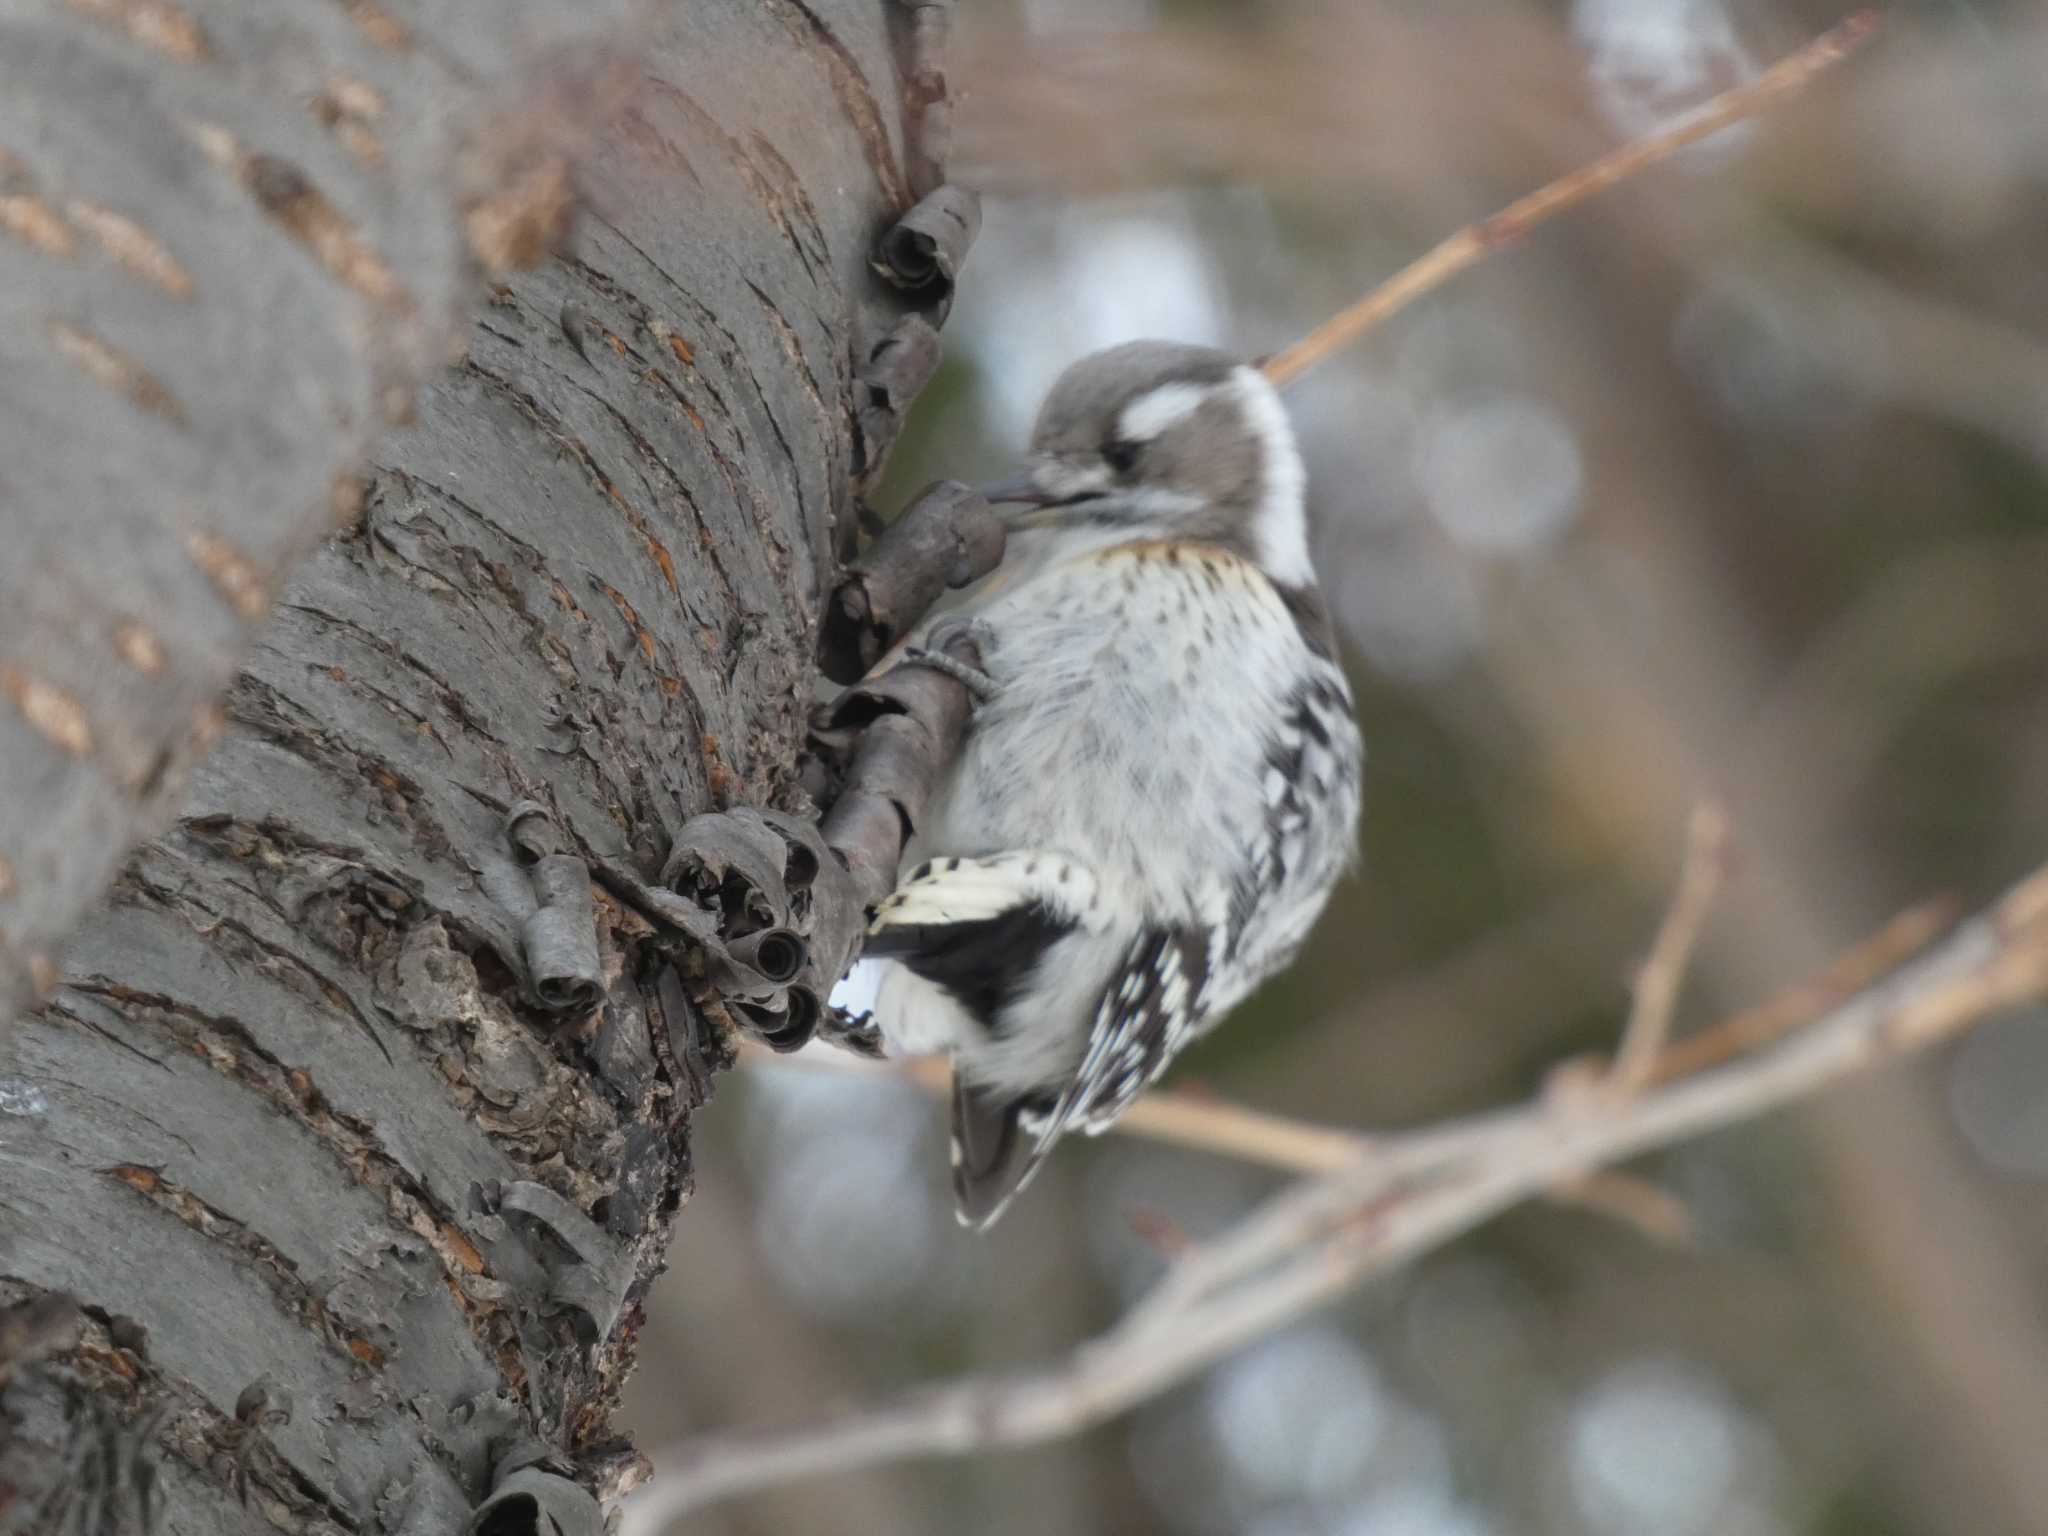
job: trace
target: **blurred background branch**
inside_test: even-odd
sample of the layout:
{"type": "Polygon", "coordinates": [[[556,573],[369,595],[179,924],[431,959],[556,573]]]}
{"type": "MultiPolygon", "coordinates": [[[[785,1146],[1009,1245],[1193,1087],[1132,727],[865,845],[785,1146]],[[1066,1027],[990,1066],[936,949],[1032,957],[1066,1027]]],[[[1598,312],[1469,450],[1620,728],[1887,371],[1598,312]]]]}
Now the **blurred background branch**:
{"type": "MultiPolygon", "coordinates": [[[[1352,1163],[1369,1147],[1368,1140],[1356,1133],[1257,1111],[1199,1090],[1154,1090],[1147,1093],[1110,1128],[1113,1132],[1237,1158],[1284,1171],[1321,1172],[1352,1163]]],[[[741,1061],[761,1070],[813,1070],[868,1077],[899,1076],[936,1096],[950,1092],[951,1066],[941,1057],[921,1057],[881,1063],[825,1047],[809,1048],[794,1055],[780,1055],[751,1041],[740,1045],[741,1061]]]]}
{"type": "MultiPolygon", "coordinates": [[[[1522,1109],[1388,1140],[1344,1166],[1277,1195],[1233,1229],[1186,1252],[1120,1324],[1046,1369],[922,1388],[893,1401],[855,1407],[809,1427],[748,1435],[710,1435],[662,1454],[665,1475],[628,1513],[625,1536],[647,1536],[687,1509],[750,1489],[883,1461],[1029,1444],[1075,1432],[1129,1408],[1376,1272],[1451,1240],[1520,1199],[1668,1142],[1766,1111],[1941,1040],[1987,1016],[2048,995],[2048,866],[1917,961],[1831,1011],[1791,1041],[1643,1095],[1552,1095],[1522,1109]]],[[[1673,911],[1686,912],[1699,888],[1683,885],[1673,911]]]]}
{"type": "Polygon", "coordinates": [[[1726,811],[1714,802],[1695,806],[1689,824],[1685,859],[1675,893],[1648,955],[1636,975],[1622,1041],[1608,1079],[1609,1088],[1625,1094],[1640,1090],[1656,1077],[1670,1041],[1679,993],[1713,906],[1725,881],[1730,836],[1726,811]]]}
{"type": "Polygon", "coordinates": [[[1263,369],[1276,385],[1286,385],[1448,280],[1502,247],[1525,237],[1537,226],[1669,158],[1682,149],[1781,103],[1860,46],[1877,29],[1878,12],[1862,11],[1778,63],[1752,82],[1731,88],[1673,122],[1551,182],[1488,217],[1457,232],[1265,363],[1263,369]]]}

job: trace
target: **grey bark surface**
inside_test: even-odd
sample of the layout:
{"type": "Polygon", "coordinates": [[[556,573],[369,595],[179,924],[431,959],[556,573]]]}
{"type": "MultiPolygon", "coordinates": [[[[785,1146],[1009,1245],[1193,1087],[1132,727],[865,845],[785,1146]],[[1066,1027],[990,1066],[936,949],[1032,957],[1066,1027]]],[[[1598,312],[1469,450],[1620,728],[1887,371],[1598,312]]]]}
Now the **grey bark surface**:
{"type": "Polygon", "coordinates": [[[372,0],[310,0],[254,7],[228,0],[20,0],[0,6],[0,584],[0,1021],[49,986],[61,937],[105,888],[124,852],[177,807],[185,772],[218,732],[217,699],[288,568],[359,496],[350,472],[384,424],[411,413],[419,386],[461,343],[484,264],[531,259],[566,203],[568,159],[600,121],[619,54],[653,12],[642,0],[440,0],[401,17],[372,0]]]}
{"type": "MultiPolygon", "coordinates": [[[[9,564],[0,601],[39,591],[42,605],[3,633],[41,645],[0,682],[29,673],[76,701],[93,732],[83,753],[47,739],[63,710],[12,708],[0,733],[0,846],[57,850],[59,899],[21,904],[45,854],[19,855],[0,916],[25,958],[174,788],[176,815],[67,941],[43,1008],[0,1034],[0,1308],[77,1298],[79,1337],[41,1361],[0,1361],[0,1529],[268,1531],[568,1530],[641,1467],[607,1422],[690,1170],[687,1124],[726,1048],[699,975],[610,884],[576,884],[562,857],[655,883],[680,829],[699,813],[743,805],[807,812],[797,768],[813,691],[815,612],[853,538],[854,504],[908,398],[899,359],[945,296],[890,287],[869,265],[878,240],[929,186],[944,95],[931,50],[943,13],[873,0],[698,0],[582,67],[560,116],[593,129],[574,164],[575,229],[560,255],[491,283],[456,361],[358,467],[393,349],[433,355],[467,263],[442,196],[352,176],[349,148],[301,93],[356,70],[420,140],[388,153],[435,156],[492,120],[515,163],[538,163],[517,117],[483,105],[556,15],[616,24],[627,7],[421,5],[400,21],[366,0],[267,8],[193,5],[211,68],[252,83],[238,118],[160,46],[179,9],[155,0],[75,0],[62,22],[0,20],[0,134],[21,132],[14,89],[43,69],[112,72],[75,102],[79,144],[130,131],[165,162],[118,200],[205,279],[168,319],[81,246],[51,270],[0,268],[10,347],[47,312],[87,316],[178,400],[179,421],[106,399],[106,370],[3,359],[6,521],[38,568],[9,564]],[[416,310],[388,339],[303,240],[279,237],[190,140],[201,97],[241,143],[286,148],[376,231],[416,310]],[[145,758],[181,736],[241,650],[211,755],[177,745],[140,793],[105,768],[125,710],[145,758]],[[253,626],[180,520],[205,509],[276,608],[253,626]],[[285,579],[318,487],[344,468],[359,476],[346,525],[285,579]],[[131,620],[161,641],[154,702],[104,652],[131,620]],[[535,903],[594,916],[600,1003],[591,1007],[574,920],[535,948],[535,903]],[[429,105],[441,85],[486,114],[459,132],[429,105]],[[507,829],[513,811],[543,818],[553,844],[507,829]],[[550,978],[529,973],[538,952],[568,956],[550,978]]],[[[41,190],[82,174],[69,147],[34,168],[41,190]]],[[[525,105],[548,117],[560,60],[525,105]]]]}

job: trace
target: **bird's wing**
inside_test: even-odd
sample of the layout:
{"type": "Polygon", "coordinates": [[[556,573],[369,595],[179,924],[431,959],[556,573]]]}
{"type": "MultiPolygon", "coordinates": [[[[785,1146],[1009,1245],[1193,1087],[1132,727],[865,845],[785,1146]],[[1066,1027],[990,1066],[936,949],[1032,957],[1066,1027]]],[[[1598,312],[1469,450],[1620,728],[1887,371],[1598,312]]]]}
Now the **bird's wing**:
{"type": "Polygon", "coordinates": [[[1207,1016],[1205,996],[1213,934],[1194,927],[1160,927],[1142,932],[1132,943],[1104,989],[1092,1020],[1085,1055],[1072,1076],[1051,1103],[999,1099],[956,1087],[954,1126],[954,1186],[961,1221],[978,1229],[992,1223],[1029,1182],[1061,1136],[1072,1129],[1095,1135],[1109,1127],[1202,1028],[1207,1016]]]}
{"type": "MultiPolygon", "coordinates": [[[[1148,928],[1131,941],[1098,996],[1081,1062],[1057,1092],[1022,1099],[955,1080],[952,1167],[961,1221],[978,1228],[992,1223],[1023,1188],[1064,1132],[1105,1130],[1204,1024],[1212,953],[1224,932],[1182,925],[1148,928]]],[[[878,908],[862,953],[895,961],[942,987],[990,1028],[1020,983],[1061,937],[1102,923],[1095,875],[1078,862],[1050,852],[1019,851],[983,858],[943,857],[919,866],[878,908]]]]}
{"type": "MultiPolygon", "coordinates": [[[[1088,867],[1059,853],[1025,850],[984,857],[939,857],[917,866],[876,910],[862,956],[892,960],[944,991],[985,1028],[994,1030],[1003,1009],[1059,940],[1077,931],[1099,929],[1106,919],[1095,875],[1088,867]]],[[[957,1206],[962,1222],[978,1228],[992,1222],[1035,1170],[1052,1138],[1035,1147],[1019,1126],[1032,1101],[970,1084],[956,1074],[953,1098],[953,1171],[957,1206]]],[[[1042,1110],[1053,1101],[1050,1095],[1036,1104],[1042,1110]]]]}

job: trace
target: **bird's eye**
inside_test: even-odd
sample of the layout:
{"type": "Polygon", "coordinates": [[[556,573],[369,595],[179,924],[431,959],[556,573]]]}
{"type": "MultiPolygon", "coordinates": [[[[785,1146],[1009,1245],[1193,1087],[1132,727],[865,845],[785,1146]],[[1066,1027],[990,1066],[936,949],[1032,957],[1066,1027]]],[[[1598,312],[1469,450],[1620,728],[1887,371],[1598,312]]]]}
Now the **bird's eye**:
{"type": "Polygon", "coordinates": [[[1140,444],[1125,440],[1111,440],[1103,445],[1102,456],[1111,470],[1120,475],[1128,474],[1135,469],[1140,455],[1140,444]]]}

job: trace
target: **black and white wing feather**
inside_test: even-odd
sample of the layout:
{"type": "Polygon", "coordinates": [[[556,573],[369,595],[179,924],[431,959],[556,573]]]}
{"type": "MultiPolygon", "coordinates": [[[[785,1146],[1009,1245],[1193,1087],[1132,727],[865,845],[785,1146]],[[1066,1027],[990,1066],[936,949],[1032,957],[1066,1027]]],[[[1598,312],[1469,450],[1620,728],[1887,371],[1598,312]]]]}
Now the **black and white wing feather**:
{"type": "Polygon", "coordinates": [[[1091,1023],[1086,1053],[1074,1073],[1051,1103],[1012,1103],[1005,1127],[1010,1139],[999,1162],[989,1156],[994,1138],[983,1119],[963,1122],[956,1097],[955,1134],[955,1180],[962,1220],[977,1227],[992,1223],[1027,1184],[1062,1135],[1075,1130],[1092,1135],[1106,1131],[1208,1023],[1207,993],[1211,950],[1221,935],[1190,927],[1149,929],[1133,941],[1104,991],[1091,1023]],[[978,1171],[978,1184],[965,1177],[978,1171]],[[1024,1147],[1019,1132],[1032,1138],[1024,1147]]]}
{"type": "Polygon", "coordinates": [[[1105,994],[1091,1026],[1089,1049],[1060,1103],[1068,1109],[1059,1127],[1098,1135],[1109,1127],[1208,1023],[1209,957],[1214,935],[1189,927],[1148,930],[1134,942],[1105,994]]]}
{"type": "Polygon", "coordinates": [[[1352,712],[1348,686],[1335,664],[1319,658],[1310,678],[1282,707],[1263,770],[1264,821],[1231,894],[1228,926],[1209,1003],[1217,1013],[1227,1011],[1265,979],[1290,964],[1319,916],[1336,881],[1356,856],[1355,829],[1359,809],[1362,748],[1352,712]]]}

